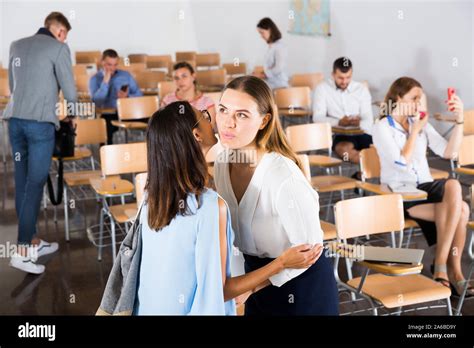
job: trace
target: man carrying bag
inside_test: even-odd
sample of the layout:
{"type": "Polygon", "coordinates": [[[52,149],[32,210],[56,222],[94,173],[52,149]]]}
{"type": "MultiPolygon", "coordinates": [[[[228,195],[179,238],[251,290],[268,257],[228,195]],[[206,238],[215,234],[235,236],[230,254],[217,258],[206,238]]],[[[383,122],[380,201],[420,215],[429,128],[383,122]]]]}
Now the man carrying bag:
{"type": "Polygon", "coordinates": [[[76,102],[76,93],[69,47],[64,43],[71,28],[66,16],[58,12],[53,12],[46,17],[44,25],[35,35],[15,41],[11,44],[9,56],[9,85],[11,92],[11,97],[4,113],[5,118],[9,119],[8,126],[15,172],[15,205],[18,221],[18,248],[11,258],[10,265],[28,273],[40,274],[44,272],[46,266],[36,263],[38,257],[55,252],[58,248],[58,244],[45,242],[37,237],[36,226],[44,185],[48,176],[55,140],[55,128],[60,128],[56,109],[60,89],[68,102],[76,102]]]}

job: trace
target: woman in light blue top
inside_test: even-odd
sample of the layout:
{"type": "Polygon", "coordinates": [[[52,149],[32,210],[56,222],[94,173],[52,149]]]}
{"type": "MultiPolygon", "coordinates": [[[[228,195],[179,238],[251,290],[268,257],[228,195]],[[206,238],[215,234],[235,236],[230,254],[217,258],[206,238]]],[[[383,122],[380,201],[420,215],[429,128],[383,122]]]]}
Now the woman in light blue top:
{"type": "Polygon", "coordinates": [[[265,80],[271,89],[283,88],[288,87],[288,77],[286,69],[287,53],[286,47],[282,41],[282,35],[275,23],[270,18],[266,17],[266,18],[261,19],[257,25],[258,32],[268,45],[268,49],[265,58],[263,71],[254,71],[253,75],[265,80]]]}
{"type": "Polygon", "coordinates": [[[208,176],[204,154],[216,141],[207,111],[200,112],[192,108],[189,103],[180,101],[170,104],[156,112],[151,118],[147,132],[148,175],[145,200],[140,215],[142,246],[141,262],[134,313],[140,315],[230,315],[235,314],[235,304],[232,299],[249,291],[256,292],[259,284],[286,268],[306,268],[316,262],[322,251],[322,245],[312,248],[306,244],[287,249],[272,263],[253,272],[232,279],[230,272],[230,256],[233,237],[229,210],[226,203],[214,190],[207,188],[208,176]]]}

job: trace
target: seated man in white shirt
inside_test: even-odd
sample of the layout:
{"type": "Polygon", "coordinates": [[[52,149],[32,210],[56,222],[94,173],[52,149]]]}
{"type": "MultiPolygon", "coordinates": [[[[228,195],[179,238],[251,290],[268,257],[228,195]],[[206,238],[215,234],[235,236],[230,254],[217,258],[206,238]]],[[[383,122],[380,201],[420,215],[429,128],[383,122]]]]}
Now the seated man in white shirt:
{"type": "Polygon", "coordinates": [[[364,134],[356,135],[335,135],[333,143],[333,149],[340,157],[353,163],[359,163],[359,151],[372,145],[371,129],[373,122],[373,115],[371,105],[371,96],[369,90],[364,84],[352,80],[352,62],[346,57],[341,57],[334,61],[333,67],[332,78],[320,83],[315,90],[313,101],[313,120],[315,123],[322,122],[328,122],[333,126],[348,127],[346,126],[360,127],[364,132],[364,134]]]}

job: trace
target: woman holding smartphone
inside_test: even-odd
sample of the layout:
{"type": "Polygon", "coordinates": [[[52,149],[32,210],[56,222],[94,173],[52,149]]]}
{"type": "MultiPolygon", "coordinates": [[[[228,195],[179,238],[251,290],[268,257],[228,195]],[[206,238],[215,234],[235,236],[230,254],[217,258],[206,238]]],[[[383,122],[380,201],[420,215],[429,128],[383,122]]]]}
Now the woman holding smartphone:
{"type": "MultiPolygon", "coordinates": [[[[217,157],[215,164],[215,181],[217,190],[228,203],[232,217],[233,228],[236,235],[235,244],[245,256],[245,273],[250,273],[268,265],[285,249],[302,243],[319,244],[323,242],[323,233],[320,226],[318,194],[310,185],[302,172],[298,158],[290,148],[283,133],[279,120],[271,89],[263,80],[252,76],[243,76],[233,80],[225,88],[216,112],[216,120],[222,145],[228,149],[217,157]]],[[[257,286],[261,290],[256,293],[249,292],[245,308],[245,315],[338,315],[338,295],[332,265],[328,258],[323,254],[314,265],[306,269],[287,269],[272,276],[257,286]]]]}
{"type": "MultiPolygon", "coordinates": [[[[396,80],[391,86],[385,98],[382,110],[387,110],[373,128],[373,141],[380,158],[381,170],[381,182],[389,185],[406,184],[416,186],[419,190],[426,191],[428,195],[426,200],[404,203],[406,216],[415,220],[421,228],[430,246],[436,244],[436,254],[432,271],[435,280],[452,289],[454,295],[461,293],[466,281],[461,270],[461,259],[466,237],[466,227],[469,215],[469,206],[462,199],[461,183],[454,179],[433,180],[429,169],[426,151],[428,146],[435,153],[443,158],[449,159],[454,158],[460,147],[463,135],[464,112],[462,100],[455,94],[447,101],[448,109],[452,110],[456,118],[456,125],[448,142],[429,123],[429,115],[426,109],[426,99],[420,82],[408,77],[403,77],[396,80]]],[[[473,290],[470,286],[466,296],[474,296],[473,290]]]]}
{"type": "Polygon", "coordinates": [[[230,214],[225,202],[214,190],[207,188],[208,175],[205,154],[216,142],[207,110],[201,112],[192,108],[188,102],[174,102],[156,112],[151,118],[147,132],[148,177],[146,187],[146,193],[140,215],[142,248],[137,290],[137,299],[134,313],[140,315],[235,314],[235,306],[232,299],[248,291],[257,291],[258,285],[287,268],[306,268],[313,264],[322,253],[322,244],[309,250],[311,246],[304,244],[283,250],[274,261],[256,271],[237,277],[230,277],[230,261],[233,239],[230,214]]]}

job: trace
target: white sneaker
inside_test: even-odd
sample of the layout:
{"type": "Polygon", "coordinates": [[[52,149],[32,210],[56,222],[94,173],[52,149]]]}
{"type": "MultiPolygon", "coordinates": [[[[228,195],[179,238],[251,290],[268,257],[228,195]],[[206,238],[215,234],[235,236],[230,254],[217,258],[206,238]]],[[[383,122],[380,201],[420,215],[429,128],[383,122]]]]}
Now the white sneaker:
{"type": "Polygon", "coordinates": [[[10,262],[10,266],[11,266],[18,269],[28,273],[39,274],[43,273],[45,270],[45,266],[43,265],[38,264],[34,263],[33,259],[29,257],[24,257],[16,253],[14,253],[11,258],[10,262]]]}
{"type": "Polygon", "coordinates": [[[30,246],[29,249],[28,254],[32,256],[30,257],[34,260],[42,256],[50,254],[56,252],[58,249],[58,243],[54,242],[53,243],[49,243],[41,239],[39,244],[34,246],[30,246]]]}

